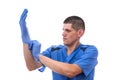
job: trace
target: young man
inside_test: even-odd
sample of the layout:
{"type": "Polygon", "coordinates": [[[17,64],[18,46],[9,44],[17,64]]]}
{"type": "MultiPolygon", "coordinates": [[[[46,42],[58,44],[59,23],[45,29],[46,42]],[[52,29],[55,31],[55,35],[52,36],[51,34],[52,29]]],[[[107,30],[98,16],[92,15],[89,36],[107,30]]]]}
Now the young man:
{"type": "Polygon", "coordinates": [[[52,71],[53,76],[53,80],[94,80],[94,78],[95,66],[96,66],[98,62],[97,59],[98,55],[98,51],[96,47],[92,45],[85,45],[80,42],[80,38],[83,36],[85,29],[85,24],[82,18],[81,18],[77,16],[71,16],[65,19],[63,25],[63,31],[62,35],[63,37],[63,41],[64,45],[51,46],[41,53],[40,52],[41,44],[36,40],[31,40],[27,29],[25,20],[27,16],[28,10],[26,9],[25,8],[22,14],[19,22],[21,30],[21,33],[22,37],[24,54],[26,65],[28,69],[28,70],[33,71],[31,70],[39,69],[42,65],[43,67],[40,71],[44,69],[45,67],[45,66],[51,69],[52,71]]]}

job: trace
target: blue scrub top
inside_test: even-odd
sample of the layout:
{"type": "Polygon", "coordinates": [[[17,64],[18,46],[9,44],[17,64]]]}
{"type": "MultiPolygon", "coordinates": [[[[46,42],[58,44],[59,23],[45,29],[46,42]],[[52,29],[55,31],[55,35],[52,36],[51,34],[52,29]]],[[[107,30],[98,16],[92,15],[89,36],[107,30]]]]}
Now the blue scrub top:
{"type": "Polygon", "coordinates": [[[53,76],[53,80],[94,80],[94,76],[95,66],[97,65],[98,61],[97,62],[98,51],[96,47],[92,45],[86,45],[80,44],[68,57],[67,52],[66,46],[63,45],[53,46],[50,47],[44,51],[43,52],[42,54],[45,56],[46,56],[54,60],[58,61],[72,64],[77,64],[81,69],[82,67],[83,73],[80,74],[72,78],[68,78],[68,77],[57,73],[52,71],[53,76]]]}

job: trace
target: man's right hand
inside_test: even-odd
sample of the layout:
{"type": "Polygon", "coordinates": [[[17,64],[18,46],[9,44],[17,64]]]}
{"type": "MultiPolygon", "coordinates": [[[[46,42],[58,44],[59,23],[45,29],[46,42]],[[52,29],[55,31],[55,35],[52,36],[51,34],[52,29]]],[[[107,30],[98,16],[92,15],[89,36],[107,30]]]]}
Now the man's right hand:
{"type": "MultiPolygon", "coordinates": [[[[31,49],[32,55],[37,62],[41,61],[40,60],[39,57],[41,49],[41,43],[40,45],[39,41],[35,40],[31,40],[29,46],[30,51],[31,49]]],[[[37,69],[41,72],[43,72],[45,70],[46,66],[42,64],[44,66],[39,69],[37,69]]]]}
{"type": "Polygon", "coordinates": [[[41,44],[36,40],[31,40],[29,44],[29,48],[31,51],[34,58],[37,62],[40,61],[39,58],[40,53],[41,49],[41,44]]]}
{"type": "Polygon", "coordinates": [[[21,15],[19,23],[20,25],[21,33],[22,41],[23,43],[27,43],[28,44],[29,43],[31,39],[30,38],[29,33],[26,26],[26,21],[25,21],[27,16],[28,10],[26,9],[24,9],[23,13],[21,15]]]}

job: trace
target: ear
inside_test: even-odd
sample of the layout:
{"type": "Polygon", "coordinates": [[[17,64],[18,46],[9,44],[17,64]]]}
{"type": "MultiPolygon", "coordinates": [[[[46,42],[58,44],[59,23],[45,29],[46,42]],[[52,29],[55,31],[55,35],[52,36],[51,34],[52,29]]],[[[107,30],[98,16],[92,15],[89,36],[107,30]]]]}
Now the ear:
{"type": "Polygon", "coordinates": [[[83,29],[79,29],[78,32],[78,36],[81,37],[82,37],[83,33],[84,35],[84,30],[83,29]]]}

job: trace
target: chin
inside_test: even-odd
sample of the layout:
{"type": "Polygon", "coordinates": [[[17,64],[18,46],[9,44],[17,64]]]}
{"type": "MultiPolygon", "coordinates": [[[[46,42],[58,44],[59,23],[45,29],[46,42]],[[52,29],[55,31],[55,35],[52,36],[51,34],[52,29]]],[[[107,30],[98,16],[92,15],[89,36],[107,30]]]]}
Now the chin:
{"type": "Polygon", "coordinates": [[[69,44],[64,43],[65,46],[69,46],[69,44]]]}
{"type": "Polygon", "coordinates": [[[62,44],[66,45],[68,44],[64,43],[62,44]]]}

